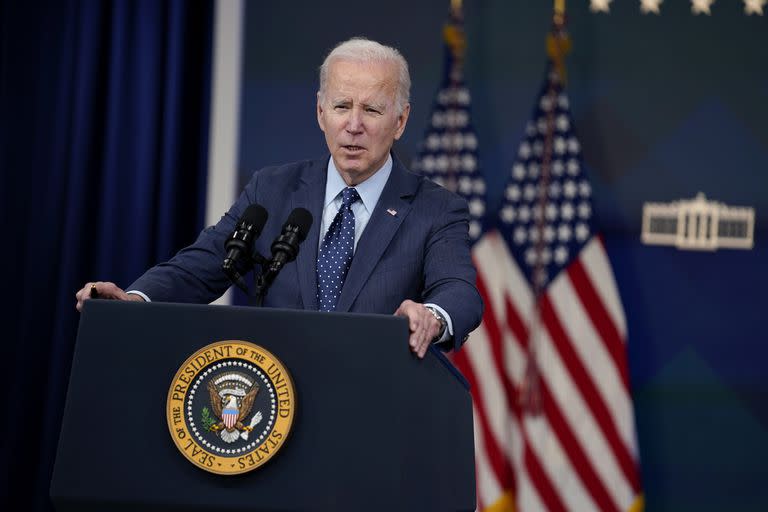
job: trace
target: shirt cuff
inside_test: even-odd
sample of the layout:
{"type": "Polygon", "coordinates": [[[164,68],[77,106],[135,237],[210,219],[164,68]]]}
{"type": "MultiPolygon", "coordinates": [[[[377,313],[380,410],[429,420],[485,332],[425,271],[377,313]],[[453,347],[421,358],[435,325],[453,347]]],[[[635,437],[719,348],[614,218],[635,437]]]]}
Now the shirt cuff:
{"type": "Polygon", "coordinates": [[[151,302],[150,298],[147,295],[140,291],[136,290],[130,290],[125,293],[141,296],[139,297],[143,298],[143,300],[147,302],[151,302]]]}
{"type": "Polygon", "coordinates": [[[432,303],[425,303],[424,306],[428,306],[433,308],[437,310],[443,317],[446,321],[447,327],[442,337],[433,343],[440,343],[449,339],[453,338],[453,331],[452,322],[450,316],[445,310],[436,304],[432,303]]]}

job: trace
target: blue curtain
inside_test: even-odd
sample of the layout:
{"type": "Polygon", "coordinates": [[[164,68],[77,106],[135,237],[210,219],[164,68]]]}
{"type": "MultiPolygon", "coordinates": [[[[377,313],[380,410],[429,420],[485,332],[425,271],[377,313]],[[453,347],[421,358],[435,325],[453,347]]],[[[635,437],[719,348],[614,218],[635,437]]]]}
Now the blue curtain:
{"type": "MultiPolygon", "coordinates": [[[[50,510],[48,493],[78,321],[74,293],[87,280],[112,280],[124,287],[149,266],[168,257],[179,248],[193,241],[203,224],[207,154],[213,7],[211,1],[54,1],[0,2],[0,205],[3,223],[2,278],[4,297],[0,375],[0,510],[32,509],[50,510]]],[[[129,347],[112,347],[105,332],[105,364],[129,347]]],[[[93,428],[107,428],[120,418],[101,418],[95,403],[93,428]]],[[[98,464],[98,452],[110,447],[96,447],[84,456],[98,464]]]]}

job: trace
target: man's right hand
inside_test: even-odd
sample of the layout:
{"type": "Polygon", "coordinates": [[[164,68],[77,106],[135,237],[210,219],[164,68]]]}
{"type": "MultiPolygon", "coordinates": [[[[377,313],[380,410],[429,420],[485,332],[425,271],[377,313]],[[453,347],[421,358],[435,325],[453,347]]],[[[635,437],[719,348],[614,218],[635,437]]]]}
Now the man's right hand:
{"type": "Polygon", "coordinates": [[[76,294],[77,303],[76,310],[81,311],[85,301],[91,298],[95,298],[111,300],[144,301],[140,295],[132,294],[128,294],[112,282],[89,282],[80,290],[76,294]]]}

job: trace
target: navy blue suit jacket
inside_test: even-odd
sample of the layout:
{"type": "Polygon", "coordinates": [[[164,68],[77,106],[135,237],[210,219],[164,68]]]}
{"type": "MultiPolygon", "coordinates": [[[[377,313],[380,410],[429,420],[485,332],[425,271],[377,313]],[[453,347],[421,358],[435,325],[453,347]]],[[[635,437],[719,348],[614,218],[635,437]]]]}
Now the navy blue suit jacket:
{"type": "MultiPolygon", "coordinates": [[[[452,319],[454,334],[454,347],[458,347],[481,320],[483,305],[475,285],[476,275],[469,249],[467,204],[462,198],[407,170],[394,158],[392,172],[366,227],[360,238],[340,296],[337,311],[350,312],[392,314],[405,299],[434,303],[445,309],[452,319]]],[[[314,222],[296,260],[286,265],[273,283],[263,304],[269,307],[317,310],[316,266],[328,160],[324,158],[261,169],[255,173],[236,202],[217,224],[203,230],[194,244],[182,250],[169,261],[153,267],[127,289],[143,291],[152,301],[209,303],[222,295],[231,284],[220,268],[225,256],[224,244],[248,204],[259,203],[269,212],[269,218],[260,237],[256,242],[256,250],[268,257],[271,243],[281,232],[282,224],[294,208],[303,207],[311,212],[314,222]]]]}

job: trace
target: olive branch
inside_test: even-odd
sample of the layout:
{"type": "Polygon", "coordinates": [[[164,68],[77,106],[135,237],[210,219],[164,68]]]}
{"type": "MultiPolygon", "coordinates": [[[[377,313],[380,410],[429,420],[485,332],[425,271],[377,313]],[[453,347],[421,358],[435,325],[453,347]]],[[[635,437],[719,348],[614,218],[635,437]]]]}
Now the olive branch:
{"type": "Polygon", "coordinates": [[[211,415],[210,411],[206,405],[202,409],[202,417],[201,422],[204,429],[209,431],[213,430],[212,428],[217,422],[211,415]]]}

